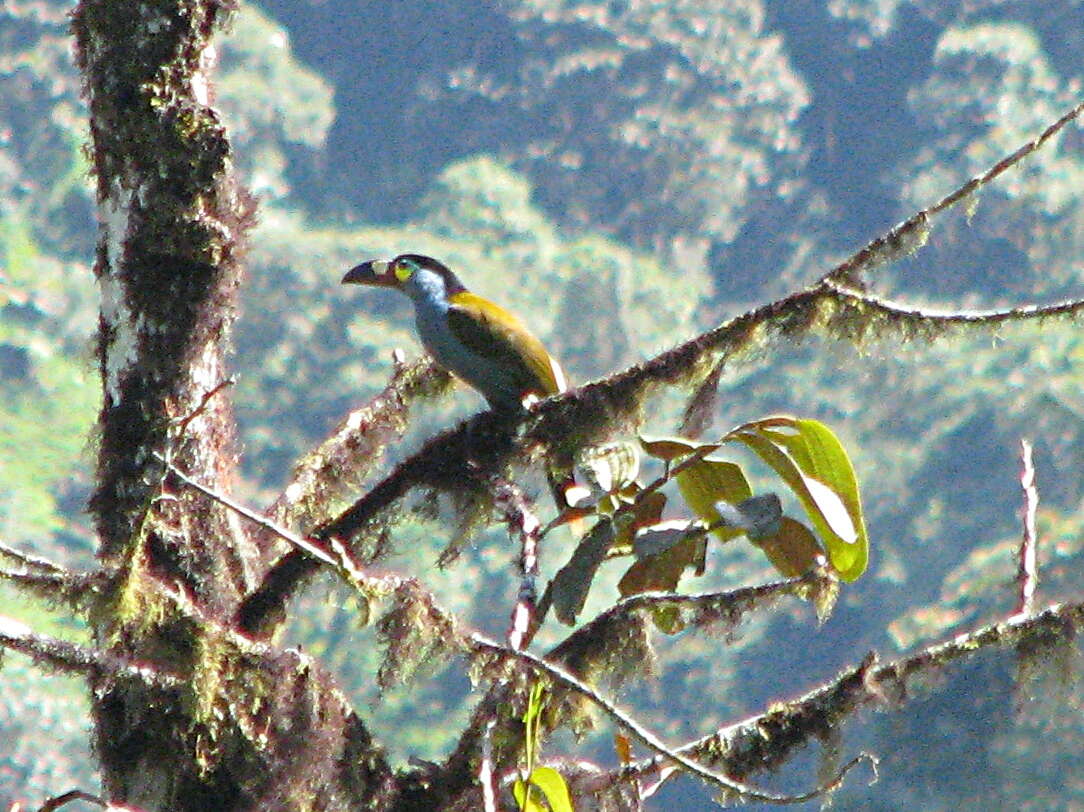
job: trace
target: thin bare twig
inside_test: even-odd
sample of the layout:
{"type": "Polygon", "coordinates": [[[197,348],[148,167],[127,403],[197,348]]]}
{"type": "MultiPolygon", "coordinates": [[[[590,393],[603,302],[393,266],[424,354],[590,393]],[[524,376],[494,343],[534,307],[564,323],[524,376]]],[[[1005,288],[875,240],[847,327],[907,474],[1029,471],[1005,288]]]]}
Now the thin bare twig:
{"type": "Polygon", "coordinates": [[[68,574],[68,570],[53,562],[41,557],[14,548],[0,541],[0,556],[5,556],[12,559],[30,569],[45,571],[53,574],[62,575],[68,574]]]}
{"type": "Polygon", "coordinates": [[[475,651],[510,657],[527,665],[537,673],[584,697],[645,746],[662,757],[672,761],[699,778],[743,799],[783,805],[801,803],[823,795],[838,788],[846,774],[861,761],[874,760],[869,755],[861,754],[843,767],[832,780],[805,793],[794,795],[784,795],[762,791],[709,769],[680,752],[668,746],[652,732],[618,708],[612,701],[601,695],[598,691],[563,668],[527,651],[511,649],[476,633],[468,638],[475,651]]]}
{"type": "Polygon", "coordinates": [[[102,798],[80,790],[71,790],[67,792],[49,799],[40,807],[38,812],[53,812],[63,806],[73,801],[80,800],[95,804],[108,810],[109,806],[102,798]]]}
{"type": "MultiPolygon", "coordinates": [[[[169,472],[189,486],[255,524],[265,531],[287,542],[297,555],[295,559],[303,563],[314,562],[313,567],[324,564],[330,567],[347,583],[366,592],[387,594],[393,592],[403,584],[404,579],[393,576],[376,576],[366,573],[356,561],[347,547],[334,537],[325,540],[326,549],[318,543],[294,533],[227,496],[193,479],[159,456],[169,472]]],[[[258,630],[258,621],[252,621],[245,613],[248,604],[243,602],[238,614],[241,629],[246,635],[258,630]]],[[[260,597],[259,593],[252,593],[249,598],[260,597]]]]}
{"type": "Polygon", "coordinates": [[[172,474],[186,484],[269,532],[288,542],[295,548],[339,571],[343,564],[328,552],[314,543],[278,525],[273,521],[212,488],[194,480],[162,456],[156,455],[172,474]]]}
{"type": "Polygon", "coordinates": [[[235,379],[231,377],[227,377],[221,381],[209,390],[205,391],[201,397],[199,403],[187,414],[176,421],[178,434],[182,436],[192,422],[205,411],[212,398],[225,389],[235,384],[235,379]]]}
{"type": "Polygon", "coordinates": [[[866,308],[876,310],[885,315],[915,323],[922,323],[931,325],[992,326],[1007,322],[1076,315],[1084,312],[1084,299],[1067,300],[1049,305],[1030,305],[1007,309],[978,311],[919,308],[851,288],[826,278],[821,284],[833,293],[838,301],[845,304],[858,304],[866,308]]]}
{"type": "Polygon", "coordinates": [[[1038,582],[1036,516],[1039,498],[1035,480],[1035,472],[1032,457],[1032,445],[1027,439],[1021,439],[1021,460],[1022,466],[1020,481],[1024,496],[1024,503],[1022,519],[1022,534],[1017,573],[1018,598],[1016,614],[1031,615],[1034,611],[1035,595],[1038,582]]]}
{"type": "Polygon", "coordinates": [[[979,175],[973,177],[931,206],[918,212],[894,227],[886,234],[872,241],[824,276],[821,281],[855,285],[860,283],[861,274],[922,244],[928,231],[932,219],[956,205],[1040,148],[1068,124],[1084,112],[1084,102],[1073,108],[1037,135],[979,175]]]}

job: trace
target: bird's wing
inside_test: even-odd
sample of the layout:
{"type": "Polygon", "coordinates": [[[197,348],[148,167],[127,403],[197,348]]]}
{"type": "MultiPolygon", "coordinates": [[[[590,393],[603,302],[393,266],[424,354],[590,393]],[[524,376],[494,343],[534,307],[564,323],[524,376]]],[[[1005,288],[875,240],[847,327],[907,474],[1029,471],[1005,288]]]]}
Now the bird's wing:
{"type": "Polygon", "coordinates": [[[464,291],[451,296],[448,314],[448,326],[457,339],[471,352],[489,359],[515,374],[522,382],[523,391],[546,395],[558,393],[567,388],[564,375],[560,367],[536,337],[531,334],[518,318],[497,305],[472,293],[464,291]]]}

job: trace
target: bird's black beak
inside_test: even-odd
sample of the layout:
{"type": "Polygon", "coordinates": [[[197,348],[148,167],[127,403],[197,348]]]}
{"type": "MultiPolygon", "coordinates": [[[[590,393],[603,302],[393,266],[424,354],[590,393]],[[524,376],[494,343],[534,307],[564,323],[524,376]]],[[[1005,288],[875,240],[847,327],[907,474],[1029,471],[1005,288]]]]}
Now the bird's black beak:
{"type": "Polygon", "coordinates": [[[389,263],[385,261],[374,260],[365,262],[350,269],[343,277],[341,281],[342,284],[357,284],[381,286],[395,286],[394,278],[389,273],[389,263]]]}

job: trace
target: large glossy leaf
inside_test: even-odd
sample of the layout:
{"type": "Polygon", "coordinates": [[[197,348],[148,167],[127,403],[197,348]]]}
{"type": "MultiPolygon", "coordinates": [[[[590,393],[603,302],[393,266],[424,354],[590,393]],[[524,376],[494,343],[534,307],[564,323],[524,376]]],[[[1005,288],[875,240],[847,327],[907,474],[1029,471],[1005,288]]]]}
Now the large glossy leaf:
{"type": "Polygon", "coordinates": [[[827,549],[830,561],[843,580],[854,581],[864,572],[868,563],[868,541],[855,474],[847,454],[831,430],[817,421],[781,416],[745,424],[727,434],[723,441],[742,443],[752,450],[780,476],[798,498],[827,549]]]}

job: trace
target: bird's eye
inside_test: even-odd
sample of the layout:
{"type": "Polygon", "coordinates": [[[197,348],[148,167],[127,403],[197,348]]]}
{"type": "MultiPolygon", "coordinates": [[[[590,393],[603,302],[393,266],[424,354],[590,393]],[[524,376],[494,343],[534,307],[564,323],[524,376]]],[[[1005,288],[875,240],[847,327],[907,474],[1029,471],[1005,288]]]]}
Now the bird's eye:
{"type": "Polygon", "coordinates": [[[416,270],[416,264],[409,260],[402,259],[395,264],[394,271],[395,276],[401,283],[409,280],[416,270]]]}

